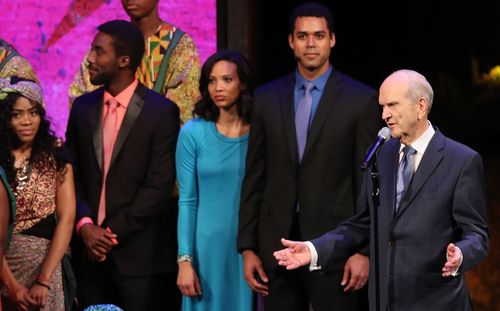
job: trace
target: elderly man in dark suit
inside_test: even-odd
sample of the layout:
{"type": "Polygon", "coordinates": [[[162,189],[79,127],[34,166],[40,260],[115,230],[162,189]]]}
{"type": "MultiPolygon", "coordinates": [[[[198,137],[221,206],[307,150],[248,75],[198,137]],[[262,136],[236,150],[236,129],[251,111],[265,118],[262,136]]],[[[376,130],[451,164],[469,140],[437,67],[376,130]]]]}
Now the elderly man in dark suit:
{"type": "Polygon", "coordinates": [[[175,104],[138,83],[134,75],[144,51],[144,37],[137,27],[127,21],[115,20],[100,25],[89,54],[89,70],[92,83],[105,85],[95,91],[77,98],[72,109],[67,128],[67,144],[74,159],[78,201],[76,230],[85,248],[78,269],[78,298],[81,308],[96,304],[111,303],[128,310],[154,310],[166,305],[174,310],[180,296],[175,284],[176,270],[176,238],[175,234],[176,212],[169,204],[175,178],[174,157],[179,127],[179,110],[175,104]],[[172,300],[165,299],[167,291],[172,300]]]}
{"type": "Polygon", "coordinates": [[[429,123],[428,116],[432,103],[433,91],[426,79],[416,71],[400,70],[390,75],[383,83],[380,89],[379,103],[383,108],[382,117],[392,132],[392,138],[380,150],[377,163],[379,172],[380,206],[375,207],[370,197],[373,187],[370,174],[366,176],[359,200],[360,212],[342,224],[337,229],[309,242],[295,242],[283,240],[286,249],[274,253],[279,264],[291,269],[308,264],[325,268],[340,259],[351,254],[377,236],[380,247],[378,258],[373,258],[372,265],[378,259],[379,275],[370,274],[370,310],[418,311],[423,310],[473,310],[466,285],[464,274],[486,257],[489,247],[489,238],[482,161],[480,155],[471,149],[446,137],[429,123]],[[376,212],[379,222],[375,233],[372,216],[376,212]],[[376,296],[376,279],[378,279],[380,295],[376,296]]]}
{"type": "Polygon", "coordinates": [[[331,48],[336,44],[331,13],[326,7],[313,3],[307,3],[296,8],[290,19],[289,44],[297,60],[297,68],[295,72],[262,87],[256,92],[252,117],[245,176],[242,188],[239,224],[238,247],[244,258],[244,270],[246,279],[252,289],[265,295],[265,310],[309,310],[310,305],[316,310],[357,310],[358,295],[346,292],[360,289],[367,279],[369,263],[367,255],[358,254],[326,271],[311,273],[307,271],[289,272],[277,266],[272,254],[280,247],[279,238],[283,236],[293,238],[311,239],[331,230],[344,220],[355,213],[355,199],[361,183],[359,163],[381,124],[375,90],[341,73],[331,66],[329,59],[331,48]]]}

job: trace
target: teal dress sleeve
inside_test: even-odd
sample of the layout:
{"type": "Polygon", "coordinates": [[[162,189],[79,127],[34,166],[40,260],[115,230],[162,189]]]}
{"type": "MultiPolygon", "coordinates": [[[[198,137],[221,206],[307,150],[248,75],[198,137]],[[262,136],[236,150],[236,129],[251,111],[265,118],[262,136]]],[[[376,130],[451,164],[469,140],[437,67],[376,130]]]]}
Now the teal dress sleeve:
{"type": "Polygon", "coordinates": [[[1,166],[0,168],[0,179],[6,190],[8,196],[9,202],[10,213],[9,216],[9,224],[7,230],[6,243],[5,248],[7,248],[10,242],[10,240],[12,233],[14,223],[16,207],[16,202],[15,197],[13,193],[7,180],[6,174],[3,168],[1,166]]]}
{"type": "Polygon", "coordinates": [[[197,169],[196,170],[197,152],[196,120],[191,120],[182,127],[178,139],[176,151],[176,170],[179,189],[179,197],[178,234],[178,254],[194,256],[194,239],[196,224],[196,218],[198,206],[197,169]]]}

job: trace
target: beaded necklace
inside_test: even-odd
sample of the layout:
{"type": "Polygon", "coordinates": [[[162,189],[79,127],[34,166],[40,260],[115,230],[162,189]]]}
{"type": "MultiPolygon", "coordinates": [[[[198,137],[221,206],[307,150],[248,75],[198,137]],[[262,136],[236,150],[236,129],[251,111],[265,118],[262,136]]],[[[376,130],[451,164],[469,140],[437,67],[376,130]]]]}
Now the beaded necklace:
{"type": "Polygon", "coordinates": [[[32,170],[32,167],[30,161],[30,156],[27,156],[22,163],[22,165],[18,168],[14,168],[15,170],[15,179],[16,181],[14,193],[17,198],[18,193],[23,190],[27,187],[32,170]]]}

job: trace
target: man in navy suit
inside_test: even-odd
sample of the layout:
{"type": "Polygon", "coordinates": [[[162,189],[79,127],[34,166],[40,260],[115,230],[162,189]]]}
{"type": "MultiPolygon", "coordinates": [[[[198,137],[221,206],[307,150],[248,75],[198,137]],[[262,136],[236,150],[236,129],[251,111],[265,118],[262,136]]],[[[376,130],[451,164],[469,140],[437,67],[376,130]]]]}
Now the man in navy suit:
{"type": "Polygon", "coordinates": [[[166,306],[175,311],[180,297],[176,284],[176,244],[175,225],[177,220],[175,208],[169,204],[175,178],[174,156],[179,127],[179,110],[175,104],[140,84],[134,75],[144,53],[144,39],[140,30],[130,22],[115,20],[100,25],[88,57],[91,82],[102,87],[93,92],[78,97],[74,103],[67,127],[67,144],[74,160],[78,202],[77,209],[76,230],[84,250],[78,264],[78,301],[82,309],[89,305],[111,303],[119,306],[126,310],[156,310],[166,306]],[[166,299],[167,292],[170,298],[166,299]]]}
{"type": "Polygon", "coordinates": [[[296,71],[263,86],[256,91],[253,109],[245,175],[242,188],[239,220],[238,249],[243,254],[245,278],[253,290],[266,296],[264,303],[266,311],[279,310],[296,311],[309,310],[311,304],[315,311],[339,309],[344,310],[366,310],[358,304],[367,298],[364,290],[360,295],[348,291],[359,290],[368,277],[369,261],[365,250],[323,271],[309,273],[306,269],[291,272],[277,266],[272,253],[280,247],[279,238],[284,236],[293,239],[311,239],[332,230],[342,221],[356,213],[356,196],[360,188],[362,175],[358,168],[363,156],[381,125],[376,91],[340,72],[330,64],[330,53],[336,42],[332,15],[328,8],[316,3],[304,3],[296,8],[290,18],[288,41],[297,61],[296,71]]]}
{"type": "MultiPolygon", "coordinates": [[[[359,200],[359,213],[326,234],[308,242],[281,241],[288,248],[274,253],[279,264],[290,269],[309,264],[311,269],[323,269],[335,262],[353,253],[375,237],[371,215],[378,214],[379,276],[371,269],[369,286],[370,298],[370,310],[416,310],[472,310],[464,274],[486,257],[489,247],[489,238],[482,161],[480,155],[471,149],[446,137],[428,121],[428,116],[432,105],[433,91],[426,79],[416,71],[400,70],[390,75],[383,83],[380,89],[379,102],[383,109],[382,117],[392,132],[392,138],[381,149],[377,160],[380,188],[380,206],[375,210],[371,199],[372,185],[370,174],[366,174],[359,200]],[[413,150],[406,159],[410,174],[409,183],[403,188],[405,170],[402,162],[407,150],[413,150]],[[380,296],[375,297],[376,276],[379,280],[380,296]],[[380,308],[376,309],[376,298],[380,299],[380,308]]],[[[373,268],[374,259],[372,255],[371,262],[373,268]]]]}

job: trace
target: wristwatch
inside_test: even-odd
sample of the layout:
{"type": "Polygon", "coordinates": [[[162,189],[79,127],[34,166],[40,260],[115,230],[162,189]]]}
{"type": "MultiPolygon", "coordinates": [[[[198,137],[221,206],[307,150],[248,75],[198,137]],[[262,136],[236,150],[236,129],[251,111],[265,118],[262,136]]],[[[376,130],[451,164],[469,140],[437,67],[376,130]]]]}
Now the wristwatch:
{"type": "Polygon", "coordinates": [[[178,255],[177,258],[177,263],[188,262],[192,262],[192,256],[190,255],[178,255]]]}

